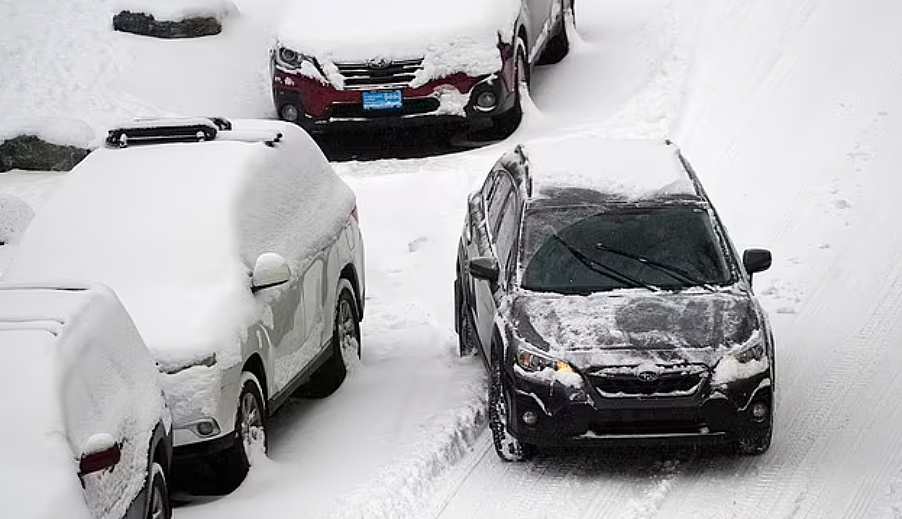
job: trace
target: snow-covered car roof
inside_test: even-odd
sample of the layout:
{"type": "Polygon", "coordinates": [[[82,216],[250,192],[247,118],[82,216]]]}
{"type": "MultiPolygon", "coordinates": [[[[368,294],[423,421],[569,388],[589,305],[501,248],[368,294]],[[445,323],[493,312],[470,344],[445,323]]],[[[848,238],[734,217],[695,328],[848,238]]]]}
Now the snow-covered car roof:
{"type": "Polygon", "coordinates": [[[386,0],[378,2],[354,0],[298,0],[290,4],[276,33],[280,44],[316,59],[323,65],[327,76],[331,76],[329,68],[335,62],[363,62],[377,58],[392,60],[424,58],[421,81],[462,71],[473,76],[497,72],[501,67],[499,40],[509,43],[520,11],[520,0],[459,0],[452,2],[441,0],[386,0]]]}
{"type": "Polygon", "coordinates": [[[117,384],[127,384],[130,391],[146,393],[147,398],[126,411],[135,425],[150,432],[165,412],[155,369],[134,326],[113,293],[107,287],[81,283],[49,284],[18,284],[0,283],[0,347],[7,370],[0,379],[0,392],[20,396],[5,399],[4,407],[16,421],[15,426],[0,428],[0,482],[0,499],[9,517],[30,518],[72,517],[79,519],[91,517],[77,475],[80,448],[97,427],[108,427],[89,412],[94,399],[104,396],[92,393],[68,375],[82,370],[86,362],[105,367],[102,351],[122,353],[121,364],[135,366],[124,376],[118,371],[106,372],[108,392],[118,392],[117,384]],[[145,351],[144,357],[134,353],[145,351]]]}
{"type": "Polygon", "coordinates": [[[665,196],[679,196],[698,197],[699,193],[695,184],[681,161],[678,148],[667,141],[651,140],[615,139],[591,135],[585,136],[537,141],[523,145],[522,149],[528,161],[529,176],[532,182],[532,198],[542,199],[561,189],[579,189],[597,192],[617,200],[635,201],[665,196]]]}
{"type": "Polygon", "coordinates": [[[325,246],[346,223],[355,203],[353,192],[336,176],[312,139],[297,127],[280,121],[232,121],[234,140],[223,133],[210,142],[153,144],[96,150],[68,174],[31,223],[3,277],[18,282],[36,279],[86,279],[103,283],[115,289],[161,367],[232,350],[259,313],[249,289],[249,273],[259,253],[278,252],[296,269],[298,260],[325,246]],[[273,131],[283,134],[276,145],[238,137],[273,131]]]}

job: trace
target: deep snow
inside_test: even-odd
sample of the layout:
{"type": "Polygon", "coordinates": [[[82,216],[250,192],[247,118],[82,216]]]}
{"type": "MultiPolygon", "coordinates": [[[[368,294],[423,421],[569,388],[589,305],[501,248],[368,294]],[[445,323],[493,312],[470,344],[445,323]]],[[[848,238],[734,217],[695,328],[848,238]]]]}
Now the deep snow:
{"type": "MultiPolygon", "coordinates": [[[[902,410],[895,396],[902,392],[902,350],[902,282],[899,189],[902,65],[897,34],[902,8],[891,1],[797,0],[750,2],[743,0],[608,0],[580,3],[573,52],[562,64],[536,71],[525,126],[505,143],[458,155],[417,160],[338,164],[337,168],[358,193],[362,229],[368,246],[369,300],[363,331],[363,362],[336,396],[321,402],[296,402],[274,420],[270,458],[255,465],[246,484],[229,498],[178,509],[175,517],[280,517],[287,511],[313,517],[712,517],[897,517],[902,510],[902,410]],[[563,451],[520,465],[503,464],[493,455],[488,435],[479,436],[485,395],[483,370],[476,359],[455,359],[451,317],[453,259],[467,194],[502,152],[529,138],[587,133],[624,137],[674,137],[697,170],[738,247],[765,246],[775,250],[774,268],[754,280],[776,330],[778,403],[774,446],[759,458],[719,457],[689,450],[609,450],[593,453],[563,451]]],[[[96,9],[81,1],[66,4],[72,29],[42,41],[18,24],[0,31],[0,65],[12,80],[0,84],[0,110],[10,114],[46,113],[70,105],[75,113],[102,125],[112,114],[205,113],[270,116],[264,52],[284,0],[237,3],[242,15],[228,21],[223,36],[171,45],[108,34],[77,16],[96,9]],[[36,79],[58,73],[60,48],[86,49],[99,59],[65,64],[74,79],[67,98],[62,85],[36,79]]],[[[0,190],[23,194],[38,210],[48,181],[16,173],[0,176],[0,190]]],[[[42,20],[54,2],[0,3],[0,20],[42,20]]]]}

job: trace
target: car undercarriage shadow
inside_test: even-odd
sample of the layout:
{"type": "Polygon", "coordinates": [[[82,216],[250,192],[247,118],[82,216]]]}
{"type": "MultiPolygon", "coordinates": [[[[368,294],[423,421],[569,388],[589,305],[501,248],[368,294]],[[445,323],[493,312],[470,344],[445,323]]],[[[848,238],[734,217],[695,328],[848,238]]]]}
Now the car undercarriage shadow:
{"type": "Polygon", "coordinates": [[[424,127],[420,128],[374,129],[369,131],[357,130],[346,130],[314,135],[315,140],[330,161],[369,161],[387,159],[415,159],[456,153],[493,144],[499,140],[493,136],[482,133],[473,133],[458,127],[424,127]]]}

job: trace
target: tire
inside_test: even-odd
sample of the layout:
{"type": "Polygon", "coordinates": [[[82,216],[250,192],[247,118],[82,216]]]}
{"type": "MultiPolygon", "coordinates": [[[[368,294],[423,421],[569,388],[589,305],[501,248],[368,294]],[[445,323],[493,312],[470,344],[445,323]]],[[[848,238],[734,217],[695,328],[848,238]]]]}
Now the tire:
{"type": "Polygon", "coordinates": [[[346,377],[348,369],[346,360],[360,359],[361,351],[360,331],[357,305],[349,285],[341,288],[336,306],[333,325],[332,352],[324,364],[311,376],[310,381],[298,390],[297,395],[302,397],[313,398],[324,398],[334,393],[341,385],[346,377]]]}
{"type": "Polygon", "coordinates": [[[495,139],[505,139],[511,135],[519,126],[522,120],[523,114],[521,95],[521,89],[528,89],[529,83],[529,66],[526,57],[525,44],[521,38],[517,38],[516,45],[516,62],[514,75],[515,87],[515,97],[514,106],[506,112],[492,118],[492,137],[495,139]]]}
{"type": "Polygon", "coordinates": [[[506,425],[508,421],[506,399],[501,374],[501,363],[497,355],[492,363],[489,391],[489,426],[491,430],[496,454],[503,460],[509,462],[520,462],[528,460],[535,455],[537,449],[534,445],[522,442],[509,433],[506,425]]]}
{"type": "Polygon", "coordinates": [[[464,357],[473,355],[476,350],[476,345],[474,339],[474,331],[468,317],[468,310],[462,292],[460,285],[460,281],[456,279],[455,284],[456,325],[458,336],[459,356],[464,357]]]}
{"type": "MultiPolygon", "coordinates": [[[[556,64],[562,61],[569,53],[570,45],[567,29],[567,16],[562,5],[562,16],[558,27],[555,32],[549,40],[539,59],[539,65],[545,65],[556,64]]],[[[565,0],[561,0],[562,4],[565,0]]]]}
{"type": "Polygon", "coordinates": [[[763,454],[769,450],[772,440],[773,428],[772,423],[768,423],[767,427],[765,431],[756,433],[739,439],[736,443],[736,450],[740,455],[749,456],[754,456],[763,454]]]}
{"type": "Polygon", "coordinates": [[[148,501],[145,519],[171,519],[172,515],[172,508],[168,486],[164,469],[160,464],[155,461],[152,464],[149,476],[148,501]]]}
{"type": "Polygon", "coordinates": [[[240,391],[237,404],[233,447],[213,456],[209,463],[210,475],[213,479],[211,492],[219,494],[227,494],[237,489],[246,477],[251,464],[251,449],[261,442],[265,453],[267,445],[265,405],[260,384],[256,376],[247,370],[241,374],[240,391]]]}

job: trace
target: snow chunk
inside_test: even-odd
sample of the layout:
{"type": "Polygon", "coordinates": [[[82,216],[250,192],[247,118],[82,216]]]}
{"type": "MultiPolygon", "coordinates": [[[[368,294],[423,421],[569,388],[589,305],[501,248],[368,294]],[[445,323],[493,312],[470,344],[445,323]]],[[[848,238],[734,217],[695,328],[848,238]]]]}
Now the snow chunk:
{"type": "Polygon", "coordinates": [[[133,13],[142,13],[153,16],[156,21],[179,21],[191,18],[200,18],[209,17],[220,21],[237,12],[237,7],[229,0],[117,0],[115,4],[115,12],[127,11],[133,13]]]}
{"type": "Polygon", "coordinates": [[[677,147],[663,141],[616,139],[588,135],[563,139],[545,139],[531,142],[523,146],[529,161],[529,169],[533,184],[533,197],[542,197],[544,192],[564,188],[571,188],[591,190],[626,200],[639,200],[673,195],[699,196],[680,159],[677,147]]]}
{"type": "Polygon", "coordinates": [[[11,243],[15,243],[34,217],[34,212],[28,204],[19,198],[11,195],[0,193],[0,246],[11,243]]]}

